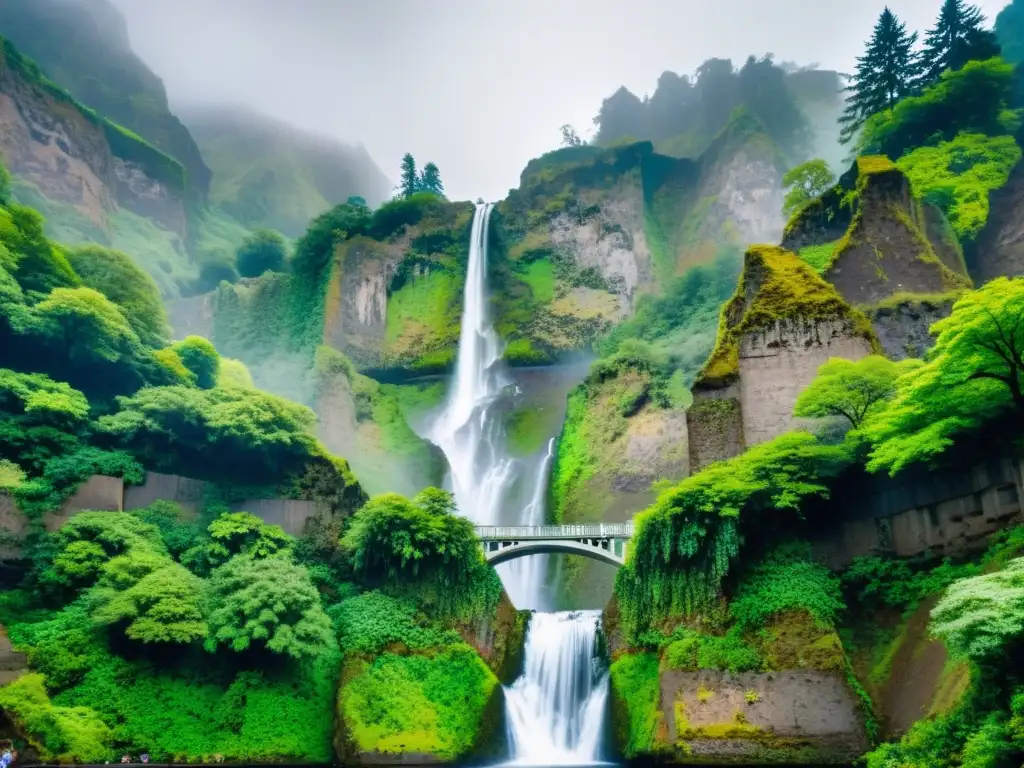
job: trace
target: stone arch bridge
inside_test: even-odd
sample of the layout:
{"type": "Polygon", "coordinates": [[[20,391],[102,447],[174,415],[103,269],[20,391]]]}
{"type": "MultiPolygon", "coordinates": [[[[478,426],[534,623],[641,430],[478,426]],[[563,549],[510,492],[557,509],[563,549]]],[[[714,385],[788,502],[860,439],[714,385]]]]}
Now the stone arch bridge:
{"type": "Polygon", "coordinates": [[[634,527],[632,523],[531,526],[480,526],[475,529],[480,539],[487,561],[494,565],[528,555],[548,553],[563,553],[576,554],[610,564],[618,567],[624,564],[628,541],[632,535],[634,527]]]}

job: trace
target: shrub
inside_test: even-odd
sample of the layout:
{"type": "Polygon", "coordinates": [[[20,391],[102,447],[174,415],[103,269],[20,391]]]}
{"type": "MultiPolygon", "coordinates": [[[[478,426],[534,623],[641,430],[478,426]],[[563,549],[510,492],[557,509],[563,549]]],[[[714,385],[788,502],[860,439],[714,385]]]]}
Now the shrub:
{"type": "Polygon", "coordinates": [[[346,653],[374,655],[383,651],[392,644],[398,644],[413,651],[450,645],[462,641],[457,632],[438,628],[409,601],[392,597],[377,591],[373,591],[343,601],[329,611],[334,620],[342,650],[346,653]]]}
{"type": "Polygon", "coordinates": [[[205,338],[197,336],[188,336],[183,340],[172,345],[171,349],[176,353],[185,367],[194,377],[196,385],[203,389],[210,389],[216,385],[219,373],[220,358],[213,344],[205,338]]]}
{"type": "Polygon", "coordinates": [[[330,621],[323,611],[318,593],[310,581],[308,571],[282,556],[256,560],[244,555],[238,555],[216,570],[210,580],[210,588],[212,609],[208,618],[209,632],[205,645],[210,652],[223,645],[237,652],[259,649],[300,659],[319,656],[335,646],[330,621]]]}
{"type": "Polygon", "coordinates": [[[282,272],[288,257],[287,243],[284,238],[278,233],[272,230],[263,229],[255,232],[244,240],[236,252],[236,261],[238,274],[245,278],[257,278],[267,271],[282,272]]]}

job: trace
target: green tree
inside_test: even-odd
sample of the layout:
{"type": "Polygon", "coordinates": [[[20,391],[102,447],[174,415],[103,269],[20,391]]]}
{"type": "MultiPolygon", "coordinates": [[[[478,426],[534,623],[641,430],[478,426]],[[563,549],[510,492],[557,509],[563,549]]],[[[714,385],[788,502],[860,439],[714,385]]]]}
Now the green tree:
{"type": "Polygon", "coordinates": [[[288,473],[298,471],[307,465],[311,457],[323,454],[323,450],[310,432],[315,422],[315,414],[306,407],[261,391],[218,387],[206,390],[180,386],[144,388],[131,397],[119,398],[119,412],[101,417],[96,424],[98,431],[114,438],[154,468],[195,477],[251,483],[254,477],[268,484],[282,481],[288,473]]]}
{"type": "Polygon", "coordinates": [[[399,188],[401,196],[407,198],[419,191],[420,178],[417,172],[416,161],[411,153],[407,153],[402,157],[399,188]]]}
{"type": "Polygon", "coordinates": [[[160,347],[166,343],[168,332],[165,312],[156,282],[126,255],[118,251],[95,245],[87,245],[71,249],[67,253],[69,262],[81,279],[84,286],[97,290],[117,305],[141,341],[149,347],[160,347]]]}
{"type": "Polygon", "coordinates": [[[90,618],[102,625],[123,625],[126,638],[146,643],[175,643],[186,644],[205,637],[208,630],[203,616],[204,582],[177,563],[166,560],[164,565],[143,576],[135,583],[127,588],[119,589],[100,583],[92,594],[94,608],[90,618]]]}
{"type": "Polygon", "coordinates": [[[783,178],[783,184],[787,191],[783,206],[783,211],[786,216],[790,216],[810,201],[819,197],[836,184],[835,176],[824,159],[813,159],[797,166],[788,171],[783,178]]]}
{"type": "Polygon", "coordinates": [[[42,374],[25,374],[0,368],[0,456],[34,472],[39,472],[50,458],[77,449],[85,436],[89,412],[89,403],[83,394],[63,382],[57,382],[42,374]]]}
{"type": "Polygon", "coordinates": [[[866,421],[863,430],[873,447],[868,466],[873,471],[885,469],[894,474],[909,464],[934,457],[949,447],[958,435],[976,429],[997,417],[1024,413],[1024,278],[997,278],[980,289],[964,294],[956,303],[950,316],[934,324],[931,330],[938,336],[927,363],[899,378],[897,389],[888,406],[876,412],[866,421]]]}
{"type": "Polygon", "coordinates": [[[223,260],[209,261],[200,267],[198,285],[199,291],[213,291],[221,282],[236,283],[239,277],[236,267],[228,261],[229,255],[225,254],[223,260]]]}
{"type": "Polygon", "coordinates": [[[957,71],[946,70],[937,82],[919,95],[903,99],[892,109],[875,114],[866,123],[856,150],[861,154],[884,154],[892,158],[901,158],[906,152],[942,141],[952,141],[960,132],[997,136],[1015,133],[1020,120],[1020,111],[1007,109],[1013,86],[1013,67],[997,58],[984,61],[971,61],[957,71]]]}
{"type": "Polygon", "coordinates": [[[310,580],[307,570],[282,556],[256,560],[240,554],[215,571],[210,581],[212,610],[208,622],[210,631],[205,645],[210,652],[223,645],[239,653],[254,648],[298,658],[317,657],[335,644],[330,621],[321,607],[319,594],[310,580]]]}
{"type": "Polygon", "coordinates": [[[934,27],[927,32],[921,56],[922,69],[921,82],[926,85],[937,82],[944,71],[961,69],[971,59],[987,59],[1000,55],[999,47],[993,34],[982,28],[985,18],[978,6],[966,4],[964,0],[944,0],[941,10],[934,27]]]}
{"type": "Polygon", "coordinates": [[[257,278],[267,271],[283,272],[288,257],[287,244],[282,235],[275,231],[267,229],[260,229],[245,239],[236,251],[236,262],[238,274],[244,278],[257,278]]]}
{"type": "Polygon", "coordinates": [[[921,361],[910,359],[897,364],[882,356],[872,355],[855,362],[840,358],[832,358],[820,367],[817,376],[810,386],[801,393],[795,405],[794,414],[799,417],[821,418],[838,416],[847,419],[853,429],[858,429],[870,413],[878,408],[895,393],[897,380],[900,375],[921,365],[921,361]]]}
{"type": "Polygon", "coordinates": [[[267,524],[256,516],[246,512],[223,513],[208,526],[209,540],[191,548],[182,555],[182,562],[201,574],[205,574],[238,554],[244,554],[251,558],[258,559],[282,553],[292,546],[294,540],[278,526],[267,524]]]}
{"type": "Polygon", "coordinates": [[[920,70],[913,49],[917,39],[917,33],[908,33],[905,24],[886,6],[877,21],[864,56],[857,58],[857,69],[851,84],[846,90],[850,93],[845,110],[839,122],[841,126],[840,140],[844,143],[851,141],[868,118],[875,114],[891,108],[901,99],[911,94],[920,70]]]}
{"type": "Polygon", "coordinates": [[[560,143],[564,147],[573,147],[582,146],[584,143],[574,127],[569,124],[563,124],[560,129],[562,138],[560,143]]]}
{"type": "Polygon", "coordinates": [[[432,162],[428,162],[424,167],[418,183],[418,190],[432,193],[440,197],[444,197],[444,188],[442,183],[437,165],[432,162]]]}
{"type": "Polygon", "coordinates": [[[171,348],[178,356],[184,366],[194,377],[196,385],[203,389],[209,389],[217,385],[220,365],[220,358],[213,344],[205,338],[192,335],[174,344],[171,348]]]}
{"type": "Polygon", "coordinates": [[[1012,647],[1019,646],[1024,637],[1024,557],[1012,560],[1000,571],[960,580],[951,584],[931,613],[931,633],[945,643],[951,655],[977,662],[984,662],[1013,656],[1012,647]]]}

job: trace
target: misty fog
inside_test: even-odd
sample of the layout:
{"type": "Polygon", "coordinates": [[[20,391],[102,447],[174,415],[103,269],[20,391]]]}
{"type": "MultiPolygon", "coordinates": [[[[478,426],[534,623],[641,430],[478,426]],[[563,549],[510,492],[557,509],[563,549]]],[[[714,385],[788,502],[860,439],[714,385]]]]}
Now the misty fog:
{"type": "MultiPolygon", "coordinates": [[[[165,81],[173,107],[240,102],[306,129],[364,145],[389,178],[396,179],[400,155],[410,150],[421,162],[436,161],[452,199],[501,198],[515,185],[525,162],[558,145],[560,124],[573,123],[586,138],[602,100],[622,84],[639,95],[652,92],[659,73],[667,69],[687,74],[709,57],[731,57],[738,65],[750,54],[774,53],[777,58],[850,72],[878,14],[877,6],[845,0],[516,0],[449,0],[443,3],[413,0],[113,0],[126,16],[134,49],[165,81]]],[[[934,0],[891,0],[888,5],[913,29],[925,29],[933,22],[934,0]]],[[[978,3],[991,21],[1003,5],[1002,0],[982,0],[978,3]]]]}

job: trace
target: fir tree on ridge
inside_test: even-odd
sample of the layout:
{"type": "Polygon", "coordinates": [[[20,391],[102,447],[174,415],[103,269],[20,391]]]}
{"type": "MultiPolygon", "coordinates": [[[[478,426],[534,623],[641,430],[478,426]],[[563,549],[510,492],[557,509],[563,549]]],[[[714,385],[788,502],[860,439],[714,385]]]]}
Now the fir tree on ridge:
{"type": "Polygon", "coordinates": [[[401,163],[401,175],[398,190],[402,197],[408,198],[418,190],[419,184],[419,177],[417,171],[415,159],[411,153],[406,153],[403,157],[401,163]]]}
{"type": "Polygon", "coordinates": [[[418,190],[423,191],[430,192],[440,197],[444,197],[444,188],[440,176],[439,170],[436,164],[432,162],[428,162],[424,167],[418,183],[418,190]]]}
{"type": "Polygon", "coordinates": [[[919,77],[920,65],[913,49],[917,39],[917,32],[907,32],[906,25],[886,6],[875,26],[865,54],[857,59],[857,70],[846,90],[850,92],[845,111],[839,121],[841,126],[840,139],[844,144],[850,142],[864,122],[872,115],[892,107],[901,99],[911,94],[919,77]]]}
{"type": "Polygon", "coordinates": [[[926,86],[936,82],[944,71],[961,69],[969,60],[990,58],[999,55],[1000,49],[993,32],[981,28],[985,18],[978,6],[965,4],[965,0],[945,0],[934,27],[926,33],[924,47],[920,55],[922,68],[920,86],[926,86]]]}

